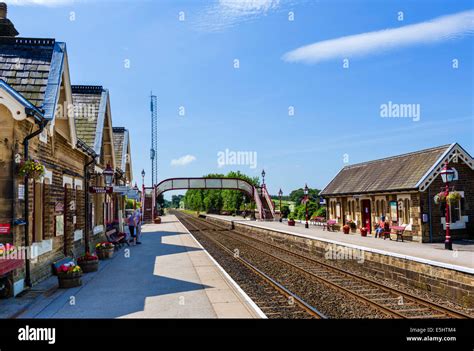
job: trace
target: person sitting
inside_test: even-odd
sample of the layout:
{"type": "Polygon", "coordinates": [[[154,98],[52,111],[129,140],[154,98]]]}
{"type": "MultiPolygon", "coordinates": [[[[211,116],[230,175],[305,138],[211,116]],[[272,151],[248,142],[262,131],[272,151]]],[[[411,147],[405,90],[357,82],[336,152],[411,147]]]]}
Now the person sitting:
{"type": "Polygon", "coordinates": [[[376,225],[375,234],[375,238],[379,237],[379,239],[385,230],[385,226],[384,224],[385,220],[384,216],[382,216],[380,221],[376,225]]]}

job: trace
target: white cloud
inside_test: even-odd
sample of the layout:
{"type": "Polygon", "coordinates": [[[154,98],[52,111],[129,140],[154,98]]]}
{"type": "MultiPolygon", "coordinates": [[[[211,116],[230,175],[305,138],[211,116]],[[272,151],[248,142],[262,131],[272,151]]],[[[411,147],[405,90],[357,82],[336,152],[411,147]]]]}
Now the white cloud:
{"type": "Polygon", "coordinates": [[[318,42],[298,48],[283,55],[283,61],[292,62],[315,63],[336,58],[348,58],[368,55],[374,53],[379,53],[388,50],[420,44],[427,44],[457,38],[474,33],[474,11],[471,10],[450,15],[439,17],[432,20],[411,25],[407,25],[399,28],[383,30],[341,37],[336,39],[327,40],[318,42]]]}
{"type": "Polygon", "coordinates": [[[185,166],[195,161],[196,159],[196,157],[192,155],[186,155],[177,159],[173,159],[171,162],[171,165],[174,166],[185,166]]]}
{"type": "Polygon", "coordinates": [[[253,20],[266,15],[273,11],[280,10],[285,7],[291,6],[304,0],[217,0],[213,5],[207,6],[203,13],[198,16],[197,28],[208,31],[218,31],[240,24],[244,22],[253,20]]]}
{"type": "Polygon", "coordinates": [[[57,6],[68,5],[74,3],[74,0],[8,0],[4,1],[9,5],[14,6],[30,6],[34,5],[39,6],[48,6],[52,7],[57,6]]]}

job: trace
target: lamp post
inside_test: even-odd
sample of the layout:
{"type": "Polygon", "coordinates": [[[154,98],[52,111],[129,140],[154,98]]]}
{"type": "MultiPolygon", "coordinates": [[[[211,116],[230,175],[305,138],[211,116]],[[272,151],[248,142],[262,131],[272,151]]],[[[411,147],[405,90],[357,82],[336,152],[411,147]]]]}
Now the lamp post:
{"type": "Polygon", "coordinates": [[[243,216],[245,219],[246,215],[246,199],[245,194],[242,195],[243,211],[243,216]]]}
{"type": "Polygon", "coordinates": [[[265,170],[262,170],[262,174],[261,172],[262,178],[262,190],[265,186],[265,174],[266,176],[265,170]]]}
{"type": "MultiPolygon", "coordinates": [[[[135,183],[135,185],[133,189],[134,190],[138,193],[139,193],[139,189],[137,183],[135,183]]],[[[137,208],[137,202],[135,198],[134,200],[134,210],[138,209],[137,208]]]]}
{"type": "Polygon", "coordinates": [[[142,179],[142,188],[144,188],[145,184],[145,178],[146,172],[145,174],[144,168],[141,173],[142,179]]]}
{"type": "Polygon", "coordinates": [[[279,197],[279,205],[280,215],[279,222],[282,222],[282,197],[283,193],[281,187],[278,193],[279,197]]]}
{"type": "Polygon", "coordinates": [[[305,199],[305,220],[306,218],[305,228],[309,228],[308,217],[308,199],[309,189],[306,183],[305,185],[304,191],[305,199]]]}
{"type": "Polygon", "coordinates": [[[446,219],[446,228],[445,245],[445,249],[452,250],[452,243],[450,233],[450,206],[448,197],[449,193],[449,183],[454,180],[454,171],[448,167],[448,162],[446,161],[445,165],[441,172],[440,172],[442,179],[445,184],[446,211],[445,215],[446,219]]]}

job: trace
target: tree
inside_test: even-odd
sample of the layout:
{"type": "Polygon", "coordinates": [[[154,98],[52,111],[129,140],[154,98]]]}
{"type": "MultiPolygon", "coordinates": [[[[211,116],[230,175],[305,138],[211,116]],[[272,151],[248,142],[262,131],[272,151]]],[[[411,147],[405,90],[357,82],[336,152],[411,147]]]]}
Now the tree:
{"type": "MultiPolygon", "coordinates": [[[[183,199],[185,204],[185,208],[193,210],[203,210],[209,213],[218,213],[223,210],[234,212],[243,208],[244,200],[244,196],[242,192],[237,190],[196,190],[192,189],[187,191],[183,199]],[[199,198],[197,198],[197,194],[199,194],[199,198]]],[[[226,175],[220,174],[210,174],[203,177],[210,178],[236,178],[244,180],[255,186],[259,185],[259,181],[258,177],[252,178],[238,171],[236,172],[230,172],[226,175]]],[[[247,205],[247,209],[250,202],[249,196],[245,195],[245,202],[247,205]]]]}

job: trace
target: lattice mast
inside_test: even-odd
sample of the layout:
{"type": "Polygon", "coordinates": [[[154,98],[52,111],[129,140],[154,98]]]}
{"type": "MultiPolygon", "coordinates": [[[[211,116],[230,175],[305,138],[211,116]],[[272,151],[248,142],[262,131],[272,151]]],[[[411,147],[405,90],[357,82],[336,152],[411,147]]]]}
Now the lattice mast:
{"type": "Polygon", "coordinates": [[[151,93],[151,106],[150,104],[151,112],[151,146],[150,155],[152,170],[151,176],[153,188],[158,182],[158,161],[157,157],[158,137],[158,129],[157,124],[158,120],[157,101],[157,97],[151,93]]]}

